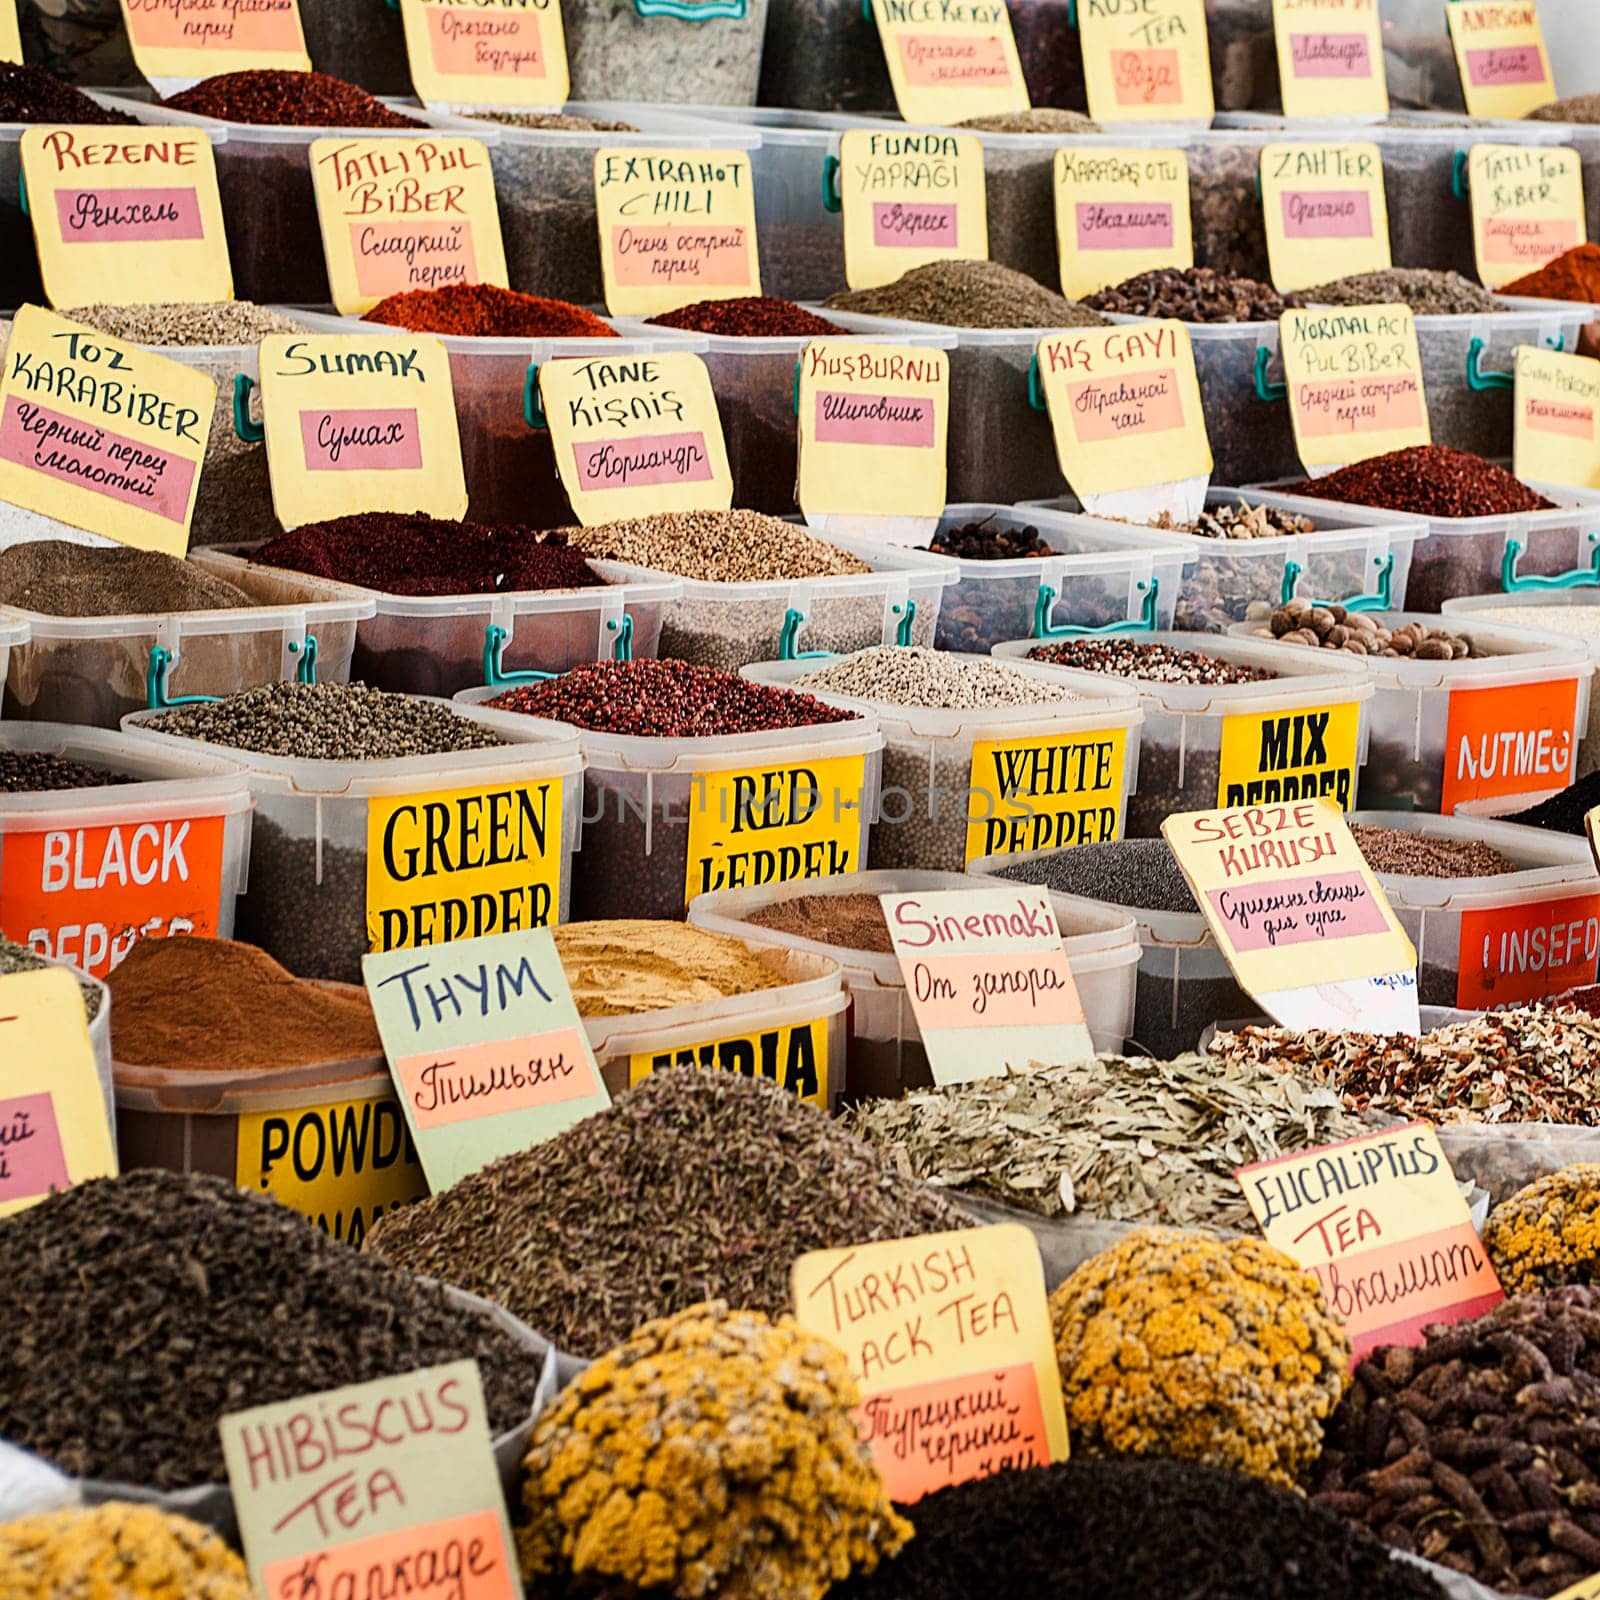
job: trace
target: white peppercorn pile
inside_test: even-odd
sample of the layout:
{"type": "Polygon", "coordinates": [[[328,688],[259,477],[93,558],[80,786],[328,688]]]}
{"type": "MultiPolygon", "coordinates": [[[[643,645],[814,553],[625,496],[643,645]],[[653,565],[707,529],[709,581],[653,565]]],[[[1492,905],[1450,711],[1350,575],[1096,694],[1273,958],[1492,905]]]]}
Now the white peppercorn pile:
{"type": "Polygon", "coordinates": [[[779,518],[743,509],[660,514],[562,530],[569,544],[587,556],[651,568],[695,581],[732,583],[800,579],[871,572],[868,564],[779,518]]]}
{"type": "Polygon", "coordinates": [[[245,300],[212,302],[176,302],[132,305],[90,304],[61,311],[59,315],[111,336],[144,345],[203,347],[254,345],[269,335],[304,332],[304,325],[283,312],[245,300]]]}
{"type": "Polygon", "coordinates": [[[1029,706],[1067,702],[1082,698],[1067,686],[1032,677],[999,661],[920,648],[874,646],[854,653],[796,680],[797,688],[914,708],[963,710],[1029,706]]]}

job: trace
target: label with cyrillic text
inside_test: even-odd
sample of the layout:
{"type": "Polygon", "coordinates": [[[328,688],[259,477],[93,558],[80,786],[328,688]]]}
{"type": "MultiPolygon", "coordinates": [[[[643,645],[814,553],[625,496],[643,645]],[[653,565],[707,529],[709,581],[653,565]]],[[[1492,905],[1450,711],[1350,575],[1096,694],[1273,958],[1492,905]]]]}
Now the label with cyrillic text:
{"type": "Polygon", "coordinates": [[[1005,0],[874,0],[870,11],[876,24],[897,106],[904,122],[948,126],[972,117],[1028,110],[1028,93],[1005,0]]]}
{"type": "Polygon", "coordinates": [[[1392,265],[1381,150],[1376,143],[1335,144],[1291,142],[1265,145],[1260,156],[1260,183],[1272,281],[1281,292],[1303,289],[1329,281],[1329,272],[1342,276],[1386,270],[1392,265]]]}
{"type": "Polygon", "coordinates": [[[1077,299],[1147,271],[1191,267],[1194,261],[1187,156],[1182,149],[1101,148],[1061,147],[1054,155],[1053,174],[1058,255],[1063,295],[1077,299]]]}
{"type": "Polygon", "coordinates": [[[1273,15],[1282,106],[1287,118],[1378,118],[1388,114],[1389,102],[1383,64],[1381,26],[1377,0],[1273,0],[1273,15]]]}
{"type": "Polygon", "coordinates": [[[307,51],[297,0],[120,0],[126,37],[138,69],[163,95],[208,77],[250,70],[310,71],[312,65],[307,51]]]}
{"type": "Polygon", "coordinates": [[[558,0],[399,0],[413,85],[426,106],[561,108],[569,96],[569,73],[562,15],[558,0]]]}
{"type": "Polygon", "coordinates": [[[1522,345],[1516,350],[1514,389],[1514,472],[1526,482],[1538,482],[1584,489],[1600,488],[1600,360],[1548,350],[1535,345],[1522,345]]]}
{"type": "Polygon", "coordinates": [[[1208,125],[1215,110],[1204,0],[1079,0],[1077,12],[1089,114],[1098,123],[1175,122],[1208,125]]]}
{"type": "Polygon", "coordinates": [[[1451,0],[1445,11],[1467,110],[1471,116],[1499,120],[1518,120],[1557,97],[1535,0],[1451,0]]]}
{"type": "Polygon", "coordinates": [[[1469,152],[1468,171],[1478,274],[1484,285],[1495,289],[1539,268],[1558,255],[1587,241],[1586,209],[1580,158],[1575,149],[1509,145],[1477,144],[1469,152]]]}

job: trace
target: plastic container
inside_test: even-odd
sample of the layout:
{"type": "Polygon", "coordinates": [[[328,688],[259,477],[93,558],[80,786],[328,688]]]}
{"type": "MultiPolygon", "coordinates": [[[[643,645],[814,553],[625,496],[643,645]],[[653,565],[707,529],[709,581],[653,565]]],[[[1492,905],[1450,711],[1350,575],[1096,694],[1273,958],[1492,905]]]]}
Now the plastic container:
{"type": "MultiPolygon", "coordinates": [[[[752,881],[819,877],[860,870],[867,858],[869,830],[877,814],[883,740],[871,718],[778,731],[695,738],[634,737],[582,730],[586,859],[574,887],[573,919],[680,918],[695,895],[752,881]]],[[[481,687],[455,696],[458,709],[511,737],[560,724],[485,705],[502,689],[481,687]]]]}
{"type": "Polygon", "coordinates": [[[398,5],[381,0],[300,0],[300,14],[307,47],[314,68],[379,95],[406,96],[413,92],[404,28],[398,5]]]}
{"type": "MultiPolygon", "coordinates": [[[[1369,704],[1375,692],[1363,666],[1329,651],[1315,656],[1275,643],[1240,637],[1198,640],[1194,634],[1152,631],[1138,640],[1200,651],[1219,660],[1273,670],[1275,679],[1227,685],[1176,685],[1135,681],[1144,716],[1138,791],[1128,804],[1127,837],[1158,837],[1162,822],[1170,813],[1325,796],[1347,811],[1356,803],[1357,779],[1367,758],[1369,704]]],[[[993,654],[1008,659],[1026,658],[1039,641],[1030,639],[997,645],[993,654]]],[[[1085,686],[1107,681],[1104,674],[1059,668],[1067,678],[1085,686]]]]}
{"type": "MultiPolygon", "coordinates": [[[[1510,815],[1567,787],[1574,771],[1579,741],[1587,725],[1593,662],[1587,649],[1571,640],[1550,639],[1531,630],[1475,624],[1464,620],[1452,623],[1483,655],[1447,661],[1375,656],[1356,657],[1376,690],[1371,712],[1372,753],[1359,787],[1361,809],[1451,814],[1468,801],[1477,816],[1510,815]]],[[[1272,665],[1278,666],[1292,655],[1319,658],[1343,653],[1253,638],[1252,643],[1273,653],[1272,665]]],[[[1413,621],[1436,628],[1443,620],[1435,615],[1395,611],[1373,615],[1391,629],[1413,621]]],[[[1246,635],[1256,625],[1244,623],[1229,632],[1246,635]]]]}
{"type": "MultiPolygon", "coordinates": [[[[259,945],[298,976],[360,983],[362,957],[368,950],[417,946],[565,921],[571,892],[571,858],[580,834],[579,777],[582,765],[574,729],[524,719],[500,729],[507,747],[375,761],[300,760],[206,745],[244,766],[256,805],[249,886],[239,910],[237,936],[259,945]],[[448,854],[481,849],[492,834],[502,855],[497,863],[456,867],[448,854]],[[387,851],[391,865],[369,860],[371,845],[387,851]],[[429,803],[445,806],[444,816],[419,814],[429,803]]],[[[153,712],[125,717],[124,731],[156,748],[189,752],[201,747],[193,740],[160,732],[153,712]]]]}
{"type": "Polygon", "coordinates": [[[730,104],[756,103],[769,0],[693,0],[686,5],[668,0],[595,0],[592,4],[565,8],[563,16],[572,97],[579,100],[730,104]]]}
{"type": "MultiPolygon", "coordinates": [[[[839,963],[850,996],[848,1070],[843,1092],[848,1099],[893,1098],[934,1082],[897,956],[831,944],[755,925],[747,919],[758,910],[801,896],[980,890],[993,886],[970,876],[939,871],[875,871],[805,884],[729,890],[698,896],[688,909],[689,924],[756,944],[823,955],[839,963]]],[[[1131,1029],[1139,948],[1133,917],[1088,901],[1058,897],[1054,904],[1085,1019],[1097,1050],[1120,1052],[1131,1029]]]]}
{"type": "Polygon", "coordinates": [[[0,683],[9,678],[9,660],[12,652],[26,645],[32,630],[26,616],[0,606],[0,683]]]}
{"type": "MultiPolygon", "coordinates": [[[[875,718],[884,738],[882,804],[867,859],[871,868],[961,872],[972,859],[991,854],[1099,841],[1122,836],[1129,793],[1136,787],[1142,714],[1129,687],[1103,677],[1098,684],[1070,683],[1077,698],[1039,705],[967,710],[922,709],[808,689],[824,702],[875,718]]],[[[817,664],[803,661],[765,663],[745,669],[744,676],[759,682],[793,685],[817,664]]],[[[1030,677],[1065,687],[1069,680],[1058,669],[1014,662],[1030,677]]]]}

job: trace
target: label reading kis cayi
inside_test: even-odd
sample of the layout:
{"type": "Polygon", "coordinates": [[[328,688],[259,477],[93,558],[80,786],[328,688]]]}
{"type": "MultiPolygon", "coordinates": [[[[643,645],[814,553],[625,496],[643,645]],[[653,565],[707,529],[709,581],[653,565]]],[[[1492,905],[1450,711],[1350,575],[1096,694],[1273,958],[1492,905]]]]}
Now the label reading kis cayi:
{"type": "Polygon", "coordinates": [[[942,1488],[1009,1468],[1043,1466],[1068,1457],[1068,1437],[1039,1247],[1025,1226],[1006,1225],[888,1240],[836,1250],[807,1252],[792,1267],[793,1312],[803,1327],[843,1350],[862,1397],[854,1419],[893,1500],[904,1505],[942,1488]]]}
{"type": "Polygon", "coordinates": [[[1054,737],[1038,736],[974,743],[969,781],[970,804],[965,854],[968,863],[987,855],[1023,853],[1120,838],[1126,788],[1126,728],[1112,729],[1054,737]]]}
{"type": "Polygon", "coordinates": [[[1224,717],[1220,749],[1217,805],[1221,809],[1280,803],[1325,797],[1343,811],[1352,809],[1358,766],[1361,704],[1348,703],[1279,713],[1241,713],[1224,717]]]}
{"type": "Polygon", "coordinates": [[[1535,0],[1451,0],[1445,10],[1467,110],[1472,117],[1515,121],[1557,98],[1535,0]]]}
{"type": "Polygon", "coordinates": [[[143,76],[163,95],[207,77],[248,70],[267,69],[304,72],[311,70],[297,0],[120,0],[127,39],[135,62],[143,76]]]}
{"type": "Polygon", "coordinates": [[[1280,346],[1288,387],[1292,426],[1300,458],[1306,467],[1339,466],[1410,447],[1432,443],[1414,315],[1403,303],[1316,310],[1287,310],[1280,319],[1280,346]]]}
{"type": "Polygon", "coordinates": [[[261,405],[273,502],[279,521],[287,528],[364,511],[424,512],[439,518],[459,518],[466,510],[467,498],[448,354],[437,338],[397,332],[382,335],[270,336],[260,347],[261,405]]]}
{"type": "Polygon", "coordinates": [[[585,525],[656,512],[729,509],[734,487],[708,370],[698,354],[667,352],[645,356],[609,358],[562,358],[544,362],[538,369],[538,383],[560,478],[579,521],[585,525]]]}
{"type": "Polygon", "coordinates": [[[904,122],[948,126],[975,116],[1025,111],[1030,103],[1005,0],[873,0],[870,13],[875,20],[897,106],[904,122]]]}
{"type": "Polygon", "coordinates": [[[451,1600],[520,1600],[523,1596],[494,1455],[477,1361],[464,1360],[224,1415],[218,1425],[245,1556],[255,1586],[262,1596],[371,1596],[393,1579],[421,1595],[451,1596],[451,1600]]]}
{"type": "Polygon", "coordinates": [[[761,295],[751,162],[746,152],[720,149],[646,149],[618,147],[597,149],[594,159],[594,187],[605,303],[613,315],[650,316],[693,302],[761,295]]]}
{"type": "Polygon", "coordinates": [[[874,287],[895,281],[908,270],[945,258],[986,259],[989,253],[983,146],[977,135],[944,131],[879,131],[853,128],[840,136],[839,173],[846,279],[852,288],[874,287]]]}
{"type": "Polygon", "coordinates": [[[817,340],[806,345],[799,362],[798,505],[809,515],[849,514],[890,517],[939,517],[945,502],[950,359],[945,351],[931,348],[865,344],[857,340],[817,340]]]}
{"type": "Polygon", "coordinates": [[[774,1026],[754,1033],[699,1041],[633,1053],[629,1060],[629,1084],[636,1086],[654,1072],[688,1068],[729,1071],[770,1081],[803,1100],[826,1110],[830,1105],[828,1018],[818,1018],[774,1026]]]}
{"type": "Polygon", "coordinates": [[[20,157],[44,288],[52,304],[70,306],[99,302],[222,301],[232,298],[233,286],[212,146],[204,130],[172,127],[154,128],[29,127],[21,132],[20,157]]]}
{"type": "Polygon", "coordinates": [[[1600,488],[1600,360],[1557,352],[1531,345],[1518,346],[1515,357],[1514,422],[1514,472],[1524,480],[1587,489],[1600,488]]]}
{"type": "Polygon", "coordinates": [[[1576,149],[1486,144],[1476,144],[1469,151],[1468,169],[1477,269],[1482,283],[1496,289],[1587,241],[1586,210],[1580,158],[1576,149]]]}
{"type": "Polygon", "coordinates": [[[1215,110],[1204,0],[1079,0],[1078,15],[1089,115],[1100,124],[1140,122],[1191,122],[1208,125],[1215,110]]]}
{"type": "Polygon", "coordinates": [[[569,96],[569,75],[562,14],[557,0],[420,0],[399,0],[413,85],[427,106],[476,106],[560,108],[569,96]]]}
{"type": "Polygon", "coordinates": [[[1044,889],[1026,888],[880,895],[885,919],[937,1085],[1026,1071],[1033,1062],[1087,1060],[1095,1054],[1054,913],[1044,889]]]}
{"type": "Polygon", "coordinates": [[[1449,816],[1465,801],[1526,795],[1529,804],[1572,783],[1576,743],[1575,726],[1579,679],[1569,677],[1493,688],[1454,690],[1449,694],[1440,813],[1449,816]]]}
{"type": "Polygon", "coordinates": [[[1375,143],[1328,144],[1295,142],[1266,145],[1261,152],[1259,172],[1272,281],[1281,292],[1299,290],[1329,281],[1329,272],[1342,276],[1387,270],[1391,264],[1389,229],[1381,151],[1375,143]]]}
{"type": "Polygon", "coordinates": [[[548,926],[434,947],[426,952],[399,951],[363,957],[363,975],[402,1107],[433,1191],[439,1192],[503,1155],[527,1149],[609,1104],[548,926]]]}
{"type": "Polygon", "coordinates": [[[1595,982],[1600,965],[1600,894],[1581,894],[1462,912],[1455,1005],[1464,1009],[1483,1010],[1509,1003],[1529,1001],[1595,982]]]}
{"type": "Polygon", "coordinates": [[[1053,170],[1058,256],[1063,294],[1075,300],[1147,271],[1170,267],[1184,270],[1194,264],[1187,157],[1183,149],[1060,148],[1055,152],[1053,170]]]}
{"type": "Polygon", "coordinates": [[[442,136],[417,138],[320,138],[309,147],[312,176],[333,302],[341,312],[360,314],[394,293],[482,283],[507,288],[508,280],[488,147],[476,139],[442,136]]]}
{"type": "Polygon", "coordinates": [[[1382,44],[1378,0],[1272,0],[1282,106],[1288,118],[1378,118],[1387,114],[1389,103],[1382,59],[1382,44]]]}
{"type": "Polygon", "coordinates": [[[1352,1366],[1380,1344],[1419,1345],[1427,1325],[1469,1320],[1488,1311],[1505,1297],[1432,1126],[1418,1122],[1238,1169],[1235,1175],[1268,1242],[1316,1274],[1328,1305],[1345,1325],[1353,1343],[1352,1366]]]}
{"type": "Polygon", "coordinates": [[[215,406],[216,384],[206,373],[86,328],[32,305],[16,311],[0,380],[0,499],[124,544],[182,557],[186,551],[194,499],[215,406]]]}

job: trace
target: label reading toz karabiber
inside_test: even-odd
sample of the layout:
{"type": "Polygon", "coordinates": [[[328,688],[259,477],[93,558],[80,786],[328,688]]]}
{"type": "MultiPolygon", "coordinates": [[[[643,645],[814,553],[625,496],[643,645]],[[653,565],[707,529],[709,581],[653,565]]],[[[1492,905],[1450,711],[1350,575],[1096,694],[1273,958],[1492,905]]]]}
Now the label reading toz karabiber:
{"type": "Polygon", "coordinates": [[[1025,738],[977,743],[973,746],[966,846],[967,863],[988,855],[1011,854],[1109,841],[1120,837],[1126,778],[1127,730],[1120,728],[1053,738],[1025,738]]]}
{"type": "Polygon", "coordinates": [[[817,1019],[778,1026],[746,1035],[737,1035],[659,1050],[634,1053],[629,1061],[629,1083],[636,1086],[654,1072],[685,1068],[728,1071],[765,1079],[809,1102],[826,1109],[829,1097],[828,1020],[817,1019]]]}
{"type": "Polygon", "coordinates": [[[1223,808],[1278,804],[1324,797],[1346,812],[1352,807],[1355,790],[1361,707],[1355,703],[1277,713],[1242,713],[1223,718],[1216,806],[1223,808]]]}

